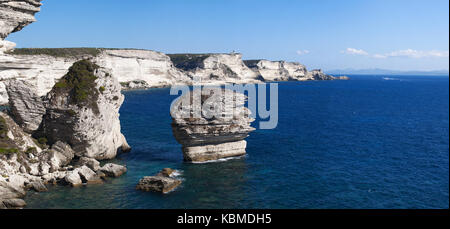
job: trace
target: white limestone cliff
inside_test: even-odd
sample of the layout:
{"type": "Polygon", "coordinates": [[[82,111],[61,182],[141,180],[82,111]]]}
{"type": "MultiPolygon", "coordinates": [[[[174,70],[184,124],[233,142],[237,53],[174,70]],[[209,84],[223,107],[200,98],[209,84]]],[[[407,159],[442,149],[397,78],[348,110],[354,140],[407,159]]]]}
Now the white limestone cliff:
{"type": "Polygon", "coordinates": [[[162,53],[148,50],[129,50],[123,49],[121,50],[103,50],[100,55],[95,58],[94,62],[98,65],[105,68],[111,69],[113,75],[118,77],[119,82],[123,84],[126,83],[142,81],[146,83],[150,87],[161,87],[173,85],[177,83],[186,83],[190,80],[185,74],[175,67],[168,56],[162,53]]]}
{"type": "Polygon", "coordinates": [[[262,82],[258,78],[258,74],[257,74],[245,65],[242,59],[242,54],[230,53],[232,54],[207,54],[205,59],[199,63],[197,67],[191,70],[187,70],[186,73],[192,78],[197,77],[200,79],[202,84],[212,84],[243,83],[258,83],[262,82]]]}
{"type": "Polygon", "coordinates": [[[305,65],[295,62],[278,61],[260,60],[248,60],[244,62],[248,67],[252,69],[255,73],[260,75],[264,81],[268,82],[273,81],[296,81],[319,80],[334,80],[343,79],[345,78],[334,77],[323,73],[322,70],[316,70],[308,71],[305,65]]]}

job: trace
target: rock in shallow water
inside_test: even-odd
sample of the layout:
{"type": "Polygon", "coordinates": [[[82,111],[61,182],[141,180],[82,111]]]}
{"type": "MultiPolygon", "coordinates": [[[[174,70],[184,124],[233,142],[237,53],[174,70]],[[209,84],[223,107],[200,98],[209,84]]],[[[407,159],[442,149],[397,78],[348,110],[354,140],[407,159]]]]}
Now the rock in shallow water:
{"type": "Polygon", "coordinates": [[[83,166],[78,169],[78,171],[79,175],[83,182],[83,183],[92,184],[97,184],[102,183],[102,181],[101,179],[96,173],[86,166],[83,166]]]}
{"type": "Polygon", "coordinates": [[[100,171],[104,173],[106,176],[113,177],[118,177],[122,175],[127,172],[127,168],[125,166],[109,163],[107,164],[105,164],[102,168],[101,166],[100,171]]]}
{"type": "Polygon", "coordinates": [[[83,182],[82,181],[80,176],[78,172],[78,170],[75,170],[70,172],[65,176],[64,180],[70,185],[74,187],[79,186],[81,186],[83,182]]]}
{"type": "Polygon", "coordinates": [[[29,184],[29,186],[30,188],[37,192],[47,192],[48,190],[46,186],[40,181],[36,181],[29,184]]]}
{"type": "Polygon", "coordinates": [[[165,168],[159,172],[156,176],[147,176],[141,179],[136,187],[137,190],[147,191],[152,191],[156,192],[167,193],[173,190],[181,184],[182,182],[181,180],[173,178],[173,174],[174,175],[176,170],[174,170],[170,168],[165,168]]]}
{"type": "Polygon", "coordinates": [[[181,180],[176,179],[168,177],[158,176],[149,176],[141,179],[138,184],[136,188],[136,189],[144,191],[153,191],[158,192],[167,193],[171,191],[181,184],[181,180]]]}
{"type": "Polygon", "coordinates": [[[202,162],[232,157],[241,156],[246,154],[246,143],[245,139],[249,133],[256,130],[250,126],[254,119],[250,117],[251,111],[244,106],[245,102],[245,95],[228,90],[222,89],[218,89],[213,92],[206,90],[206,92],[195,91],[183,96],[176,101],[171,109],[171,113],[173,120],[172,125],[173,133],[176,139],[182,146],[185,161],[198,162],[202,162]],[[210,107],[207,110],[201,108],[210,107]]]}
{"type": "Polygon", "coordinates": [[[26,206],[26,202],[24,200],[20,199],[9,199],[1,201],[3,202],[4,206],[6,206],[6,208],[22,208],[26,206]]]}

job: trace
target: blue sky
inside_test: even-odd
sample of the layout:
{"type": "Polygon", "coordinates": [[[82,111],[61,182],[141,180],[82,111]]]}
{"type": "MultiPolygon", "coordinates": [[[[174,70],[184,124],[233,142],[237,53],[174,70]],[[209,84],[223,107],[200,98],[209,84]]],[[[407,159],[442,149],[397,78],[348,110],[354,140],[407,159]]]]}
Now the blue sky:
{"type": "Polygon", "coordinates": [[[321,68],[326,70],[352,68],[381,68],[399,70],[433,70],[449,68],[449,0],[341,0],[214,0],[44,0],[41,12],[36,15],[38,22],[32,24],[20,32],[10,35],[7,39],[16,42],[18,47],[88,47],[141,48],[173,53],[242,52],[245,59],[260,59],[298,61],[312,68],[321,68]]]}

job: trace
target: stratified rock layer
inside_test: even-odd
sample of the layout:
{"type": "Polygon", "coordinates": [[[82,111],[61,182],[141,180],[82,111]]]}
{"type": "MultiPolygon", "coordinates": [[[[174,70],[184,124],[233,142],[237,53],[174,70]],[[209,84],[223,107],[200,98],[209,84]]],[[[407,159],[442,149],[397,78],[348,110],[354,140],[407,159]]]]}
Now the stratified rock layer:
{"type": "Polygon", "coordinates": [[[250,117],[250,110],[244,106],[245,102],[245,95],[228,90],[220,89],[213,94],[197,96],[202,92],[195,91],[183,96],[177,100],[171,110],[173,121],[172,125],[173,133],[176,139],[182,146],[185,161],[198,162],[202,162],[231,157],[241,156],[245,154],[246,144],[245,138],[255,129],[249,125],[255,120],[250,117]],[[201,111],[200,107],[210,107],[211,109],[201,111]]]}
{"type": "Polygon", "coordinates": [[[319,80],[336,80],[343,79],[345,78],[334,77],[323,73],[322,70],[316,70],[308,71],[306,67],[300,63],[294,62],[279,61],[257,60],[248,60],[244,62],[248,67],[252,69],[255,73],[260,75],[263,81],[269,82],[272,81],[296,81],[319,80]]]}
{"type": "Polygon", "coordinates": [[[0,0],[0,39],[4,39],[11,33],[19,31],[27,25],[31,23],[36,21],[35,16],[34,18],[35,13],[40,12],[41,0],[0,0]]]}
{"type": "Polygon", "coordinates": [[[25,81],[17,80],[12,80],[8,82],[7,87],[8,94],[10,99],[9,100],[10,112],[16,123],[20,125],[26,132],[31,133],[36,130],[37,130],[42,120],[42,118],[45,113],[45,108],[42,99],[38,96],[34,86],[29,83],[25,81]]]}

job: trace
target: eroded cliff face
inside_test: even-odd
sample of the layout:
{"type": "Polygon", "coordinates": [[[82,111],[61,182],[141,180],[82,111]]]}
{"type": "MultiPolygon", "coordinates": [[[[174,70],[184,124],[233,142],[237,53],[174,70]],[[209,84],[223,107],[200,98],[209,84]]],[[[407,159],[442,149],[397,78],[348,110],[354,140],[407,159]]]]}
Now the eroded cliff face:
{"type": "Polygon", "coordinates": [[[161,87],[173,85],[179,83],[187,83],[191,80],[184,73],[175,67],[168,56],[162,53],[148,50],[104,50],[100,55],[95,58],[95,63],[102,67],[107,68],[112,70],[112,74],[118,77],[118,80],[124,85],[130,86],[129,83],[140,84],[136,82],[141,82],[143,87],[161,87]]]}
{"type": "Polygon", "coordinates": [[[175,63],[175,65],[184,71],[191,79],[195,80],[195,83],[208,84],[213,84],[217,85],[231,83],[261,83],[257,74],[245,65],[241,54],[232,53],[230,54],[181,54],[169,55],[175,63]]]}
{"type": "Polygon", "coordinates": [[[255,73],[260,75],[264,81],[268,82],[273,81],[296,81],[319,80],[330,80],[341,79],[328,75],[324,74],[321,70],[316,70],[308,71],[305,65],[295,62],[276,61],[260,60],[248,60],[244,62],[248,67],[252,69],[255,73]]]}
{"type": "Polygon", "coordinates": [[[70,66],[79,59],[90,59],[101,67],[111,69],[111,73],[115,76],[122,85],[124,89],[139,89],[146,88],[163,87],[180,84],[192,84],[192,80],[196,77],[203,84],[249,83],[259,83],[258,76],[255,72],[249,69],[243,62],[241,54],[209,54],[203,58],[201,62],[195,63],[192,69],[177,68],[168,55],[158,52],[147,50],[131,50],[123,49],[119,50],[105,49],[101,49],[98,55],[84,54],[69,56],[31,55],[3,55],[3,59],[0,58],[0,104],[4,104],[8,103],[8,95],[5,90],[5,82],[9,80],[17,79],[26,81],[35,86],[37,95],[42,96],[46,95],[60,78],[66,74],[70,66]]]}
{"type": "Polygon", "coordinates": [[[34,18],[35,13],[40,12],[41,0],[0,0],[0,39],[3,40],[11,33],[19,31],[27,25],[31,23],[36,21],[35,16],[34,18]]]}
{"type": "Polygon", "coordinates": [[[40,127],[35,135],[38,137],[46,137],[50,144],[60,141],[68,143],[74,150],[77,156],[93,158],[102,160],[114,158],[118,151],[128,151],[129,147],[121,131],[119,116],[119,110],[125,98],[121,93],[121,87],[118,81],[109,71],[94,64],[86,60],[76,62],[70,69],[68,73],[61,79],[58,82],[48,94],[45,99],[45,104],[46,112],[43,117],[40,127]]]}
{"type": "Polygon", "coordinates": [[[175,67],[168,56],[162,53],[148,50],[115,50],[101,49],[98,55],[84,54],[69,56],[31,55],[3,55],[4,59],[0,58],[0,104],[4,104],[8,103],[8,96],[5,90],[5,82],[14,79],[23,80],[28,82],[36,87],[36,91],[39,96],[44,96],[50,91],[58,80],[67,73],[70,66],[77,61],[83,59],[89,59],[101,67],[106,68],[111,70],[111,74],[115,76],[125,89],[137,89],[157,87],[164,87],[177,84],[188,84],[191,80],[188,75],[181,70],[175,67]]]}

